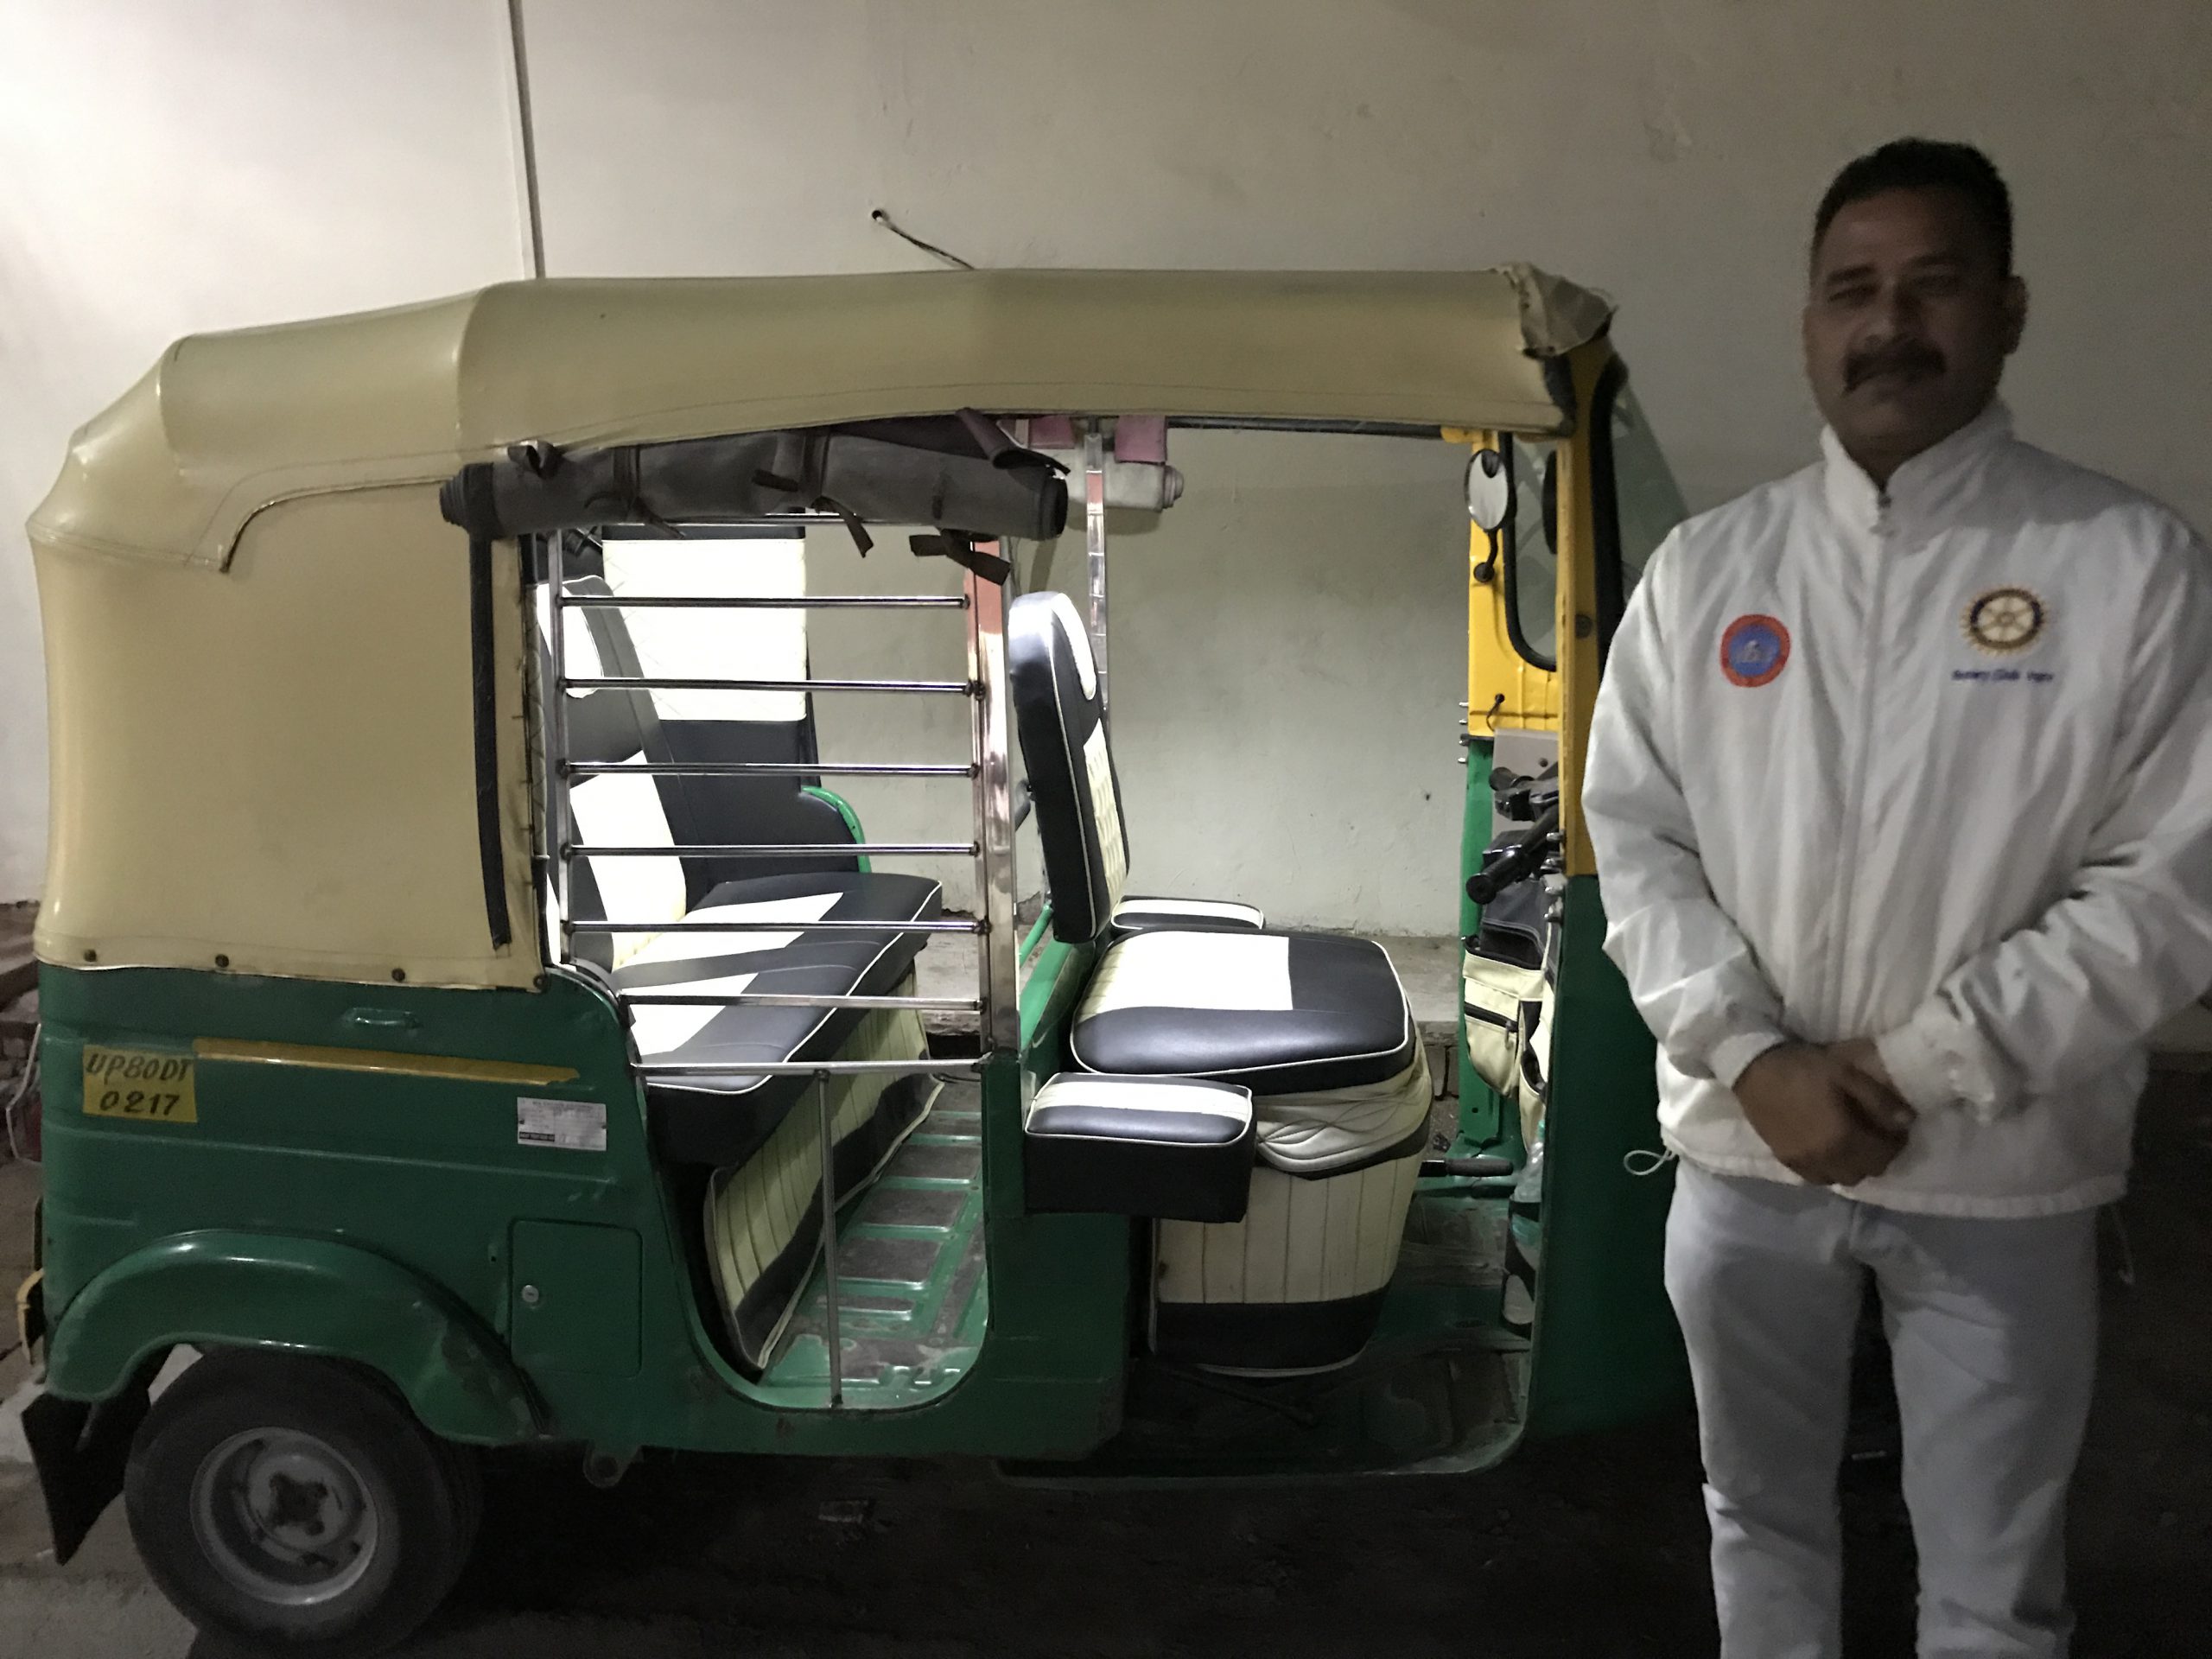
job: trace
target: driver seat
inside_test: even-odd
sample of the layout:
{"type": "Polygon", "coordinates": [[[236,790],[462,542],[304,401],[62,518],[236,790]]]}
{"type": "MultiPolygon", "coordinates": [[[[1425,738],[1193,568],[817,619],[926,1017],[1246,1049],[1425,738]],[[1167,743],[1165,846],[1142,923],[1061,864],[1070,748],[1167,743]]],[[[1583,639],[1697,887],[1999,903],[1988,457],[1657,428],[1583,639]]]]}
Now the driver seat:
{"type": "Polygon", "coordinates": [[[1154,900],[1139,929],[1122,919],[1128,844],[1088,634],[1066,595],[1046,591],[1015,599],[1007,616],[1009,685],[1044,855],[1055,936],[1102,950],[1069,1031],[1069,1055],[1078,1071],[1124,1077],[1195,1078],[1249,1089],[1256,1121],[1256,1155],[1244,1218],[1230,1223],[1155,1222],[1152,1344],[1161,1355],[1223,1370],[1275,1374],[1323,1369],[1354,1359],[1373,1331],[1395,1265],[1428,1129],[1429,1074],[1416,1027],[1388,953],[1370,941],[1219,919],[1237,906],[1191,903],[1196,925],[1169,920],[1179,901],[1154,900]]]}

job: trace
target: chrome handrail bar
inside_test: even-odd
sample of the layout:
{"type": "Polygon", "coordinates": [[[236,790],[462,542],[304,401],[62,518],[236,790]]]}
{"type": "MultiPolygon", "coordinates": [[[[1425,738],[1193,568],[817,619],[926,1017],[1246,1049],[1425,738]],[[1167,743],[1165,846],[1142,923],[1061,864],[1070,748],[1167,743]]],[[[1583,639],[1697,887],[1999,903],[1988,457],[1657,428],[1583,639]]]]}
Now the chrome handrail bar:
{"type": "Polygon", "coordinates": [[[750,775],[783,777],[847,776],[865,777],[975,777],[976,767],[971,763],[880,763],[787,762],[568,762],[562,770],[569,776],[620,775],[717,777],[750,775]]]}
{"type": "Polygon", "coordinates": [[[793,609],[964,608],[966,601],[963,596],[920,595],[738,595],[722,597],[675,595],[625,597],[563,594],[559,602],[563,608],[785,610],[793,609]]]}
{"type": "MultiPolygon", "coordinates": [[[[810,856],[835,857],[858,855],[912,856],[974,856],[978,849],[975,842],[861,842],[841,843],[680,843],[673,845],[632,847],[574,842],[563,849],[569,857],[658,857],[694,855],[731,859],[751,858],[768,859],[810,856]]],[[[806,924],[793,922],[791,927],[802,930],[806,924]]]]}
{"type": "Polygon", "coordinates": [[[910,1009],[933,1012],[981,1012],[979,998],[939,998],[890,995],[759,992],[700,993],[625,991],[620,994],[624,1003],[640,1006],[715,1007],[743,1005],[794,1007],[910,1009]]]}
{"type": "Polygon", "coordinates": [[[808,692],[818,691],[906,693],[954,695],[974,697],[981,695],[981,688],[972,681],[950,681],[796,678],[748,678],[596,676],[565,677],[563,683],[567,690],[720,690],[808,692]]]}
{"type": "Polygon", "coordinates": [[[982,933],[986,926],[980,919],[952,918],[901,922],[849,919],[791,920],[681,920],[674,922],[616,922],[578,919],[564,921],[563,927],[572,934],[756,932],[771,933],[830,931],[892,933],[982,933]]]}
{"type": "Polygon", "coordinates": [[[968,1058],[912,1061],[882,1060],[844,1060],[713,1063],[639,1061],[633,1069],[643,1074],[677,1077],[811,1076],[825,1072],[833,1075],[923,1075],[945,1077],[972,1077],[981,1074],[987,1055],[968,1058]]]}

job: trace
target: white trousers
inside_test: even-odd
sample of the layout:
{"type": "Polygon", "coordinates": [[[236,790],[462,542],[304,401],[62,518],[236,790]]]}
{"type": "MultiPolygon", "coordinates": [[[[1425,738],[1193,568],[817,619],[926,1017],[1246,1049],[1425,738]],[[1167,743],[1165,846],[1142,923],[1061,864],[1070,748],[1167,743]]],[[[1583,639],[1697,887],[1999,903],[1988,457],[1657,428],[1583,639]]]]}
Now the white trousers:
{"type": "Polygon", "coordinates": [[[2064,1659],[2073,1624],[2063,1578],[2065,1498],[2083,1435],[2094,1379],[2097,1298],[2094,1211],[2027,1220],[1950,1219],[1885,1210],[1816,1188],[1717,1175],[1681,1165],[1666,1236],[1666,1283],[1687,1339],[1697,1397],[1722,1659],[1840,1659],[1841,1566],[1838,1477],[1847,1427],[1850,1363],[1866,1273],[1875,1276],[1891,1344],[1904,1437],[1904,1486],[1920,1562],[1919,1659],[2064,1659]]]}

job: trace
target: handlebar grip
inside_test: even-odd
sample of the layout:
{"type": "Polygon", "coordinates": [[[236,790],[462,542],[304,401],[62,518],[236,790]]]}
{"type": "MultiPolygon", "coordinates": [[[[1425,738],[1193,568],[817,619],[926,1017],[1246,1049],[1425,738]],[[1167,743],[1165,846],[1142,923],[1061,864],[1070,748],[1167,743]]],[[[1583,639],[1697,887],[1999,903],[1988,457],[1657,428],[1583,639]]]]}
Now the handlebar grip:
{"type": "Polygon", "coordinates": [[[1471,899],[1479,905],[1489,905],[1503,889],[1537,873],[1560,826],[1560,809],[1555,801],[1513,845],[1466,881],[1466,890],[1471,899]]]}

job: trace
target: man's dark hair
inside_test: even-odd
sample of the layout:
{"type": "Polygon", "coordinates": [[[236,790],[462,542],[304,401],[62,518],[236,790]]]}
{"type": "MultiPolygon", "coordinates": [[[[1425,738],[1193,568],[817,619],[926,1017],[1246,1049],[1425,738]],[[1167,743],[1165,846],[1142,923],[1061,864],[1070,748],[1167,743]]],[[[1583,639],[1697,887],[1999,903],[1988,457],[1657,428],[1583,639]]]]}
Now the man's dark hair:
{"type": "Polygon", "coordinates": [[[2013,218],[2010,190],[1989,157],[1974,145],[1906,137],[1891,143],[1850,162],[1838,175],[1821,200],[1815,218],[1812,246],[1815,256],[1834,218],[1846,206],[1896,190],[1949,190],[1964,199],[1990,238],[2003,276],[2013,274],[2013,218]]]}

